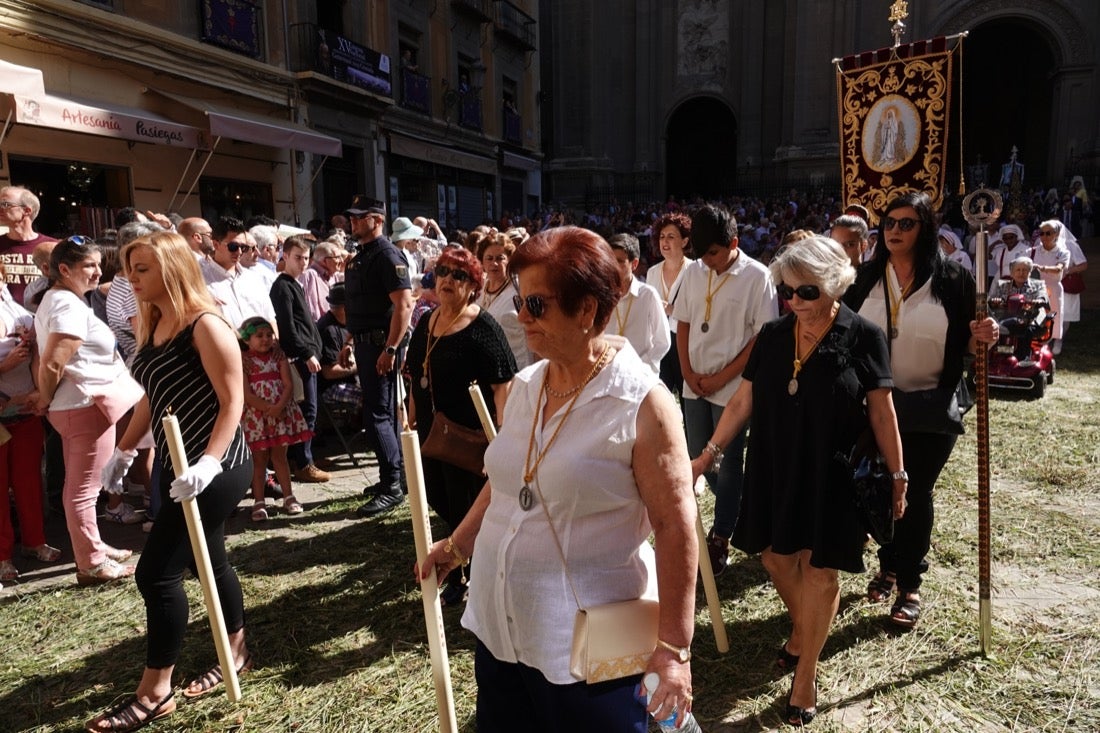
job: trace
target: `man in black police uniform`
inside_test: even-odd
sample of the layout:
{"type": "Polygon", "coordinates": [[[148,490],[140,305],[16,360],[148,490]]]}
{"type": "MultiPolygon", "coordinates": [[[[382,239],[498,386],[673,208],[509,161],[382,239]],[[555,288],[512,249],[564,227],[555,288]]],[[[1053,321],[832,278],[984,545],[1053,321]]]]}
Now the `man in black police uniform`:
{"type": "Polygon", "coordinates": [[[372,517],[392,510],[404,501],[403,480],[403,464],[396,416],[398,371],[414,304],[407,263],[400,250],[383,235],[386,219],[384,203],[359,194],[345,212],[349,218],[353,237],[358,243],[358,253],[346,266],[345,280],[347,327],[354,339],[354,353],[363,394],[364,427],[379,461],[380,481],[364,491],[371,499],[357,510],[359,517],[372,517]]]}

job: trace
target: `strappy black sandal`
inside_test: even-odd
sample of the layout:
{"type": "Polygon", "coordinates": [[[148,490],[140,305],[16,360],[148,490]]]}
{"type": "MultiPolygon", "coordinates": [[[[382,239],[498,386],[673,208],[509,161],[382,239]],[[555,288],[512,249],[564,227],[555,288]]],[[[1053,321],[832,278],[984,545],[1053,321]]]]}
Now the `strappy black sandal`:
{"type": "MultiPolygon", "coordinates": [[[[224,681],[222,670],[219,664],[215,664],[210,670],[190,682],[183,690],[184,698],[193,699],[204,696],[216,690],[224,681]]],[[[236,671],[238,675],[244,672],[251,670],[253,666],[252,655],[249,653],[236,671]]]]}
{"type": "Polygon", "coordinates": [[[98,717],[91,720],[85,725],[85,730],[94,733],[127,733],[140,729],[154,721],[165,717],[175,712],[174,691],[171,691],[151,709],[140,702],[136,695],[129,698],[106,711],[98,717]]]}
{"type": "Polygon", "coordinates": [[[879,570],[868,584],[867,591],[867,600],[873,603],[877,603],[889,600],[895,589],[896,585],[896,573],[879,570]]]}
{"type": "Polygon", "coordinates": [[[915,590],[904,591],[899,589],[899,595],[891,609],[890,619],[893,624],[905,628],[913,628],[918,622],[921,611],[921,600],[919,591],[915,590]]]}

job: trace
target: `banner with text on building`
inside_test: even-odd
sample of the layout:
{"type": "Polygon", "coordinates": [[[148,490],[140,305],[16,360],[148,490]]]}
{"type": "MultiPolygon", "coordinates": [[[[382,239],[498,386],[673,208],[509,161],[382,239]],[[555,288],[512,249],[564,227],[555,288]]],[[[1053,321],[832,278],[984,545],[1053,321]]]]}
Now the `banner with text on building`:
{"type": "Polygon", "coordinates": [[[899,195],[915,191],[927,192],[936,209],[943,203],[954,54],[961,47],[947,48],[947,39],[940,38],[844,57],[837,65],[837,84],[842,176],[842,196],[845,204],[860,203],[871,212],[874,221],[889,201],[899,195]]]}

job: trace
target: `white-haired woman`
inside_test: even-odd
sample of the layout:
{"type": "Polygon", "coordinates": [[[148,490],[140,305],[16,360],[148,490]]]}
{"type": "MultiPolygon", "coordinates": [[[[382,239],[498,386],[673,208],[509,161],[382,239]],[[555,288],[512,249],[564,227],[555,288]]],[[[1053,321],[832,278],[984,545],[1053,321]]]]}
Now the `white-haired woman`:
{"type": "Polygon", "coordinates": [[[1048,299],[1055,314],[1052,337],[1052,349],[1055,354],[1060,354],[1064,317],[1064,289],[1061,281],[1066,269],[1071,265],[1071,254],[1066,243],[1067,235],[1073,236],[1059,220],[1051,219],[1041,223],[1039,227],[1040,246],[1034,248],[1031,257],[1046,288],[1048,299]]]}
{"type": "Polygon", "coordinates": [[[748,553],[762,553],[762,560],[794,623],[790,639],[778,649],[777,664],[784,669],[795,668],[786,718],[794,725],[809,723],[817,713],[817,662],[839,603],[838,571],[863,572],[864,531],[850,494],[851,470],[836,455],[848,456],[860,435],[869,427],[890,471],[894,474],[894,515],[899,518],[905,511],[906,484],[901,445],[891,395],[892,382],[888,348],[883,331],[839,301],[856,276],[842,245],[829,238],[813,237],[781,250],[769,267],[780,297],[788,300],[792,311],[762,327],[743,373],[744,381],[727,405],[705,450],[692,463],[695,477],[711,469],[725,445],[750,421],[744,488],[732,545],[748,553]]]}

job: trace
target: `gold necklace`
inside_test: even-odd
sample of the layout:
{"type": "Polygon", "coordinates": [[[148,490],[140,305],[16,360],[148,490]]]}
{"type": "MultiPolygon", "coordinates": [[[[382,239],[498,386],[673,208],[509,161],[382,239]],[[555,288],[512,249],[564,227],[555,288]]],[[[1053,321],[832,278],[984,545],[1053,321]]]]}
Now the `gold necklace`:
{"type": "Polygon", "coordinates": [[[625,316],[620,316],[620,306],[622,301],[616,305],[615,312],[618,328],[618,335],[623,337],[626,325],[629,319],[631,310],[634,303],[635,299],[628,290],[624,298],[629,300],[625,316]]]}
{"type": "MultiPolygon", "coordinates": [[[[527,451],[524,464],[524,484],[519,493],[519,504],[524,511],[528,510],[534,505],[534,494],[530,486],[534,479],[535,473],[565,424],[584,388],[606,365],[611,347],[608,343],[583,382],[571,391],[573,395],[561,420],[544,447],[536,456],[533,465],[531,461],[534,451],[536,431],[544,405],[540,406],[534,413],[527,451]]],[[[540,394],[544,392],[553,395],[548,388],[549,367],[545,370],[540,394]]]]}
{"type": "Polygon", "coordinates": [[[803,365],[815,351],[823,338],[831,329],[839,312],[838,306],[831,316],[828,323],[803,357],[799,359],[799,353],[801,329],[801,320],[796,316],[795,320],[793,372],[792,377],[788,384],[788,392],[792,397],[798,392],[799,386],[798,377],[803,365]]]}
{"type": "MultiPolygon", "coordinates": [[[[712,304],[713,298],[732,276],[732,272],[728,271],[723,279],[714,290],[711,290],[711,286],[714,270],[708,268],[708,273],[707,292],[705,296],[705,303],[706,307],[703,322],[701,326],[701,330],[704,334],[709,331],[709,322],[711,314],[712,304]]],[[[739,258],[739,251],[733,262],[739,258]]],[[[731,269],[733,263],[731,262],[731,269]]]]}
{"type": "Polygon", "coordinates": [[[509,282],[508,278],[505,277],[500,287],[495,291],[491,290],[487,285],[485,288],[482,300],[482,307],[486,309],[490,308],[508,286],[509,282]]]}
{"type": "MultiPolygon", "coordinates": [[[[661,286],[662,300],[667,304],[672,285],[665,283],[665,276],[666,266],[669,262],[667,259],[662,262],[661,269],[661,276],[659,280],[661,286]]],[[[673,284],[686,265],[688,259],[684,257],[680,260],[680,265],[673,280],[673,284]]]]}
{"type": "MultiPolygon", "coordinates": [[[[890,315],[891,313],[889,337],[892,340],[898,338],[898,319],[902,302],[906,299],[915,281],[915,273],[907,285],[901,290],[900,297],[896,297],[892,285],[889,280],[889,278],[885,278],[884,286],[887,288],[890,306],[890,315]]],[[[898,283],[899,288],[901,288],[901,281],[897,274],[896,268],[891,265],[891,268],[898,283]]]]}
{"type": "Polygon", "coordinates": [[[465,313],[467,307],[463,307],[459,311],[455,318],[450,322],[440,335],[433,340],[433,327],[438,321],[438,316],[441,311],[432,314],[429,318],[429,328],[427,336],[427,346],[426,351],[422,365],[423,374],[420,380],[420,386],[424,389],[428,389],[430,382],[430,366],[429,359],[432,352],[441,339],[450,329],[465,313]]]}

